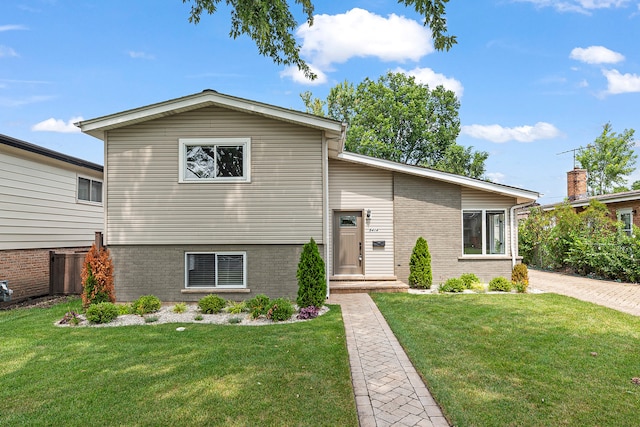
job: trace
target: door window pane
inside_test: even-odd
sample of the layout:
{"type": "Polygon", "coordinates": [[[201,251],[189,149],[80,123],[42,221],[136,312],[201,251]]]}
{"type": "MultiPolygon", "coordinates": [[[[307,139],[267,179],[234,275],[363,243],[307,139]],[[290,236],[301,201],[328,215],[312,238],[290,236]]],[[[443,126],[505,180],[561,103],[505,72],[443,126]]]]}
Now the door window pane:
{"type": "Polygon", "coordinates": [[[340,227],[356,227],[357,225],[357,219],[355,215],[341,215],[339,218],[339,223],[340,227]]]}

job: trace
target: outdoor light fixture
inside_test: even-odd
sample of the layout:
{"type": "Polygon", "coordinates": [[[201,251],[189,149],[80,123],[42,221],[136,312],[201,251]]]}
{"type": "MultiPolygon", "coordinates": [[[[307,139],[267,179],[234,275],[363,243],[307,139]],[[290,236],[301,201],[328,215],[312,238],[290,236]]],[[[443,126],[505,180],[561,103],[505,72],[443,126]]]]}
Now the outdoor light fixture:
{"type": "Polygon", "coordinates": [[[367,209],[366,212],[366,219],[369,220],[371,219],[372,214],[371,209],[367,209]]]}

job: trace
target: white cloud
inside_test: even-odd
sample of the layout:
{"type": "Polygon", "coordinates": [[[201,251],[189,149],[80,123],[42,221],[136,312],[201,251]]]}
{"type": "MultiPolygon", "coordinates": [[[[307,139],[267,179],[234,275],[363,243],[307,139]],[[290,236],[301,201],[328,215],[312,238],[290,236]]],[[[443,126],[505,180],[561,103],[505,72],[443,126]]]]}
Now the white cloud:
{"type": "Polygon", "coordinates": [[[73,117],[65,123],[63,120],[59,119],[50,118],[36,124],[32,126],[31,131],[42,131],[64,133],[79,133],[80,129],[73,124],[77,122],[84,120],[82,117],[73,117]]]}
{"type": "Polygon", "coordinates": [[[586,48],[574,48],[570,54],[570,58],[573,59],[590,64],[617,63],[625,60],[625,56],[619,53],[602,46],[591,46],[586,48]]]}
{"type": "Polygon", "coordinates": [[[417,21],[393,14],[383,17],[362,9],[355,8],[345,13],[334,15],[323,14],[314,16],[314,22],[312,27],[305,23],[298,28],[297,34],[302,40],[301,53],[320,69],[328,70],[333,63],[343,63],[354,57],[374,57],[384,61],[417,61],[424,56],[434,51],[431,41],[430,30],[417,21]]]}
{"type": "Polygon", "coordinates": [[[144,52],[128,51],[128,54],[131,58],[136,59],[144,59],[151,60],[155,59],[155,56],[151,54],[144,52]]]}
{"type": "Polygon", "coordinates": [[[6,46],[0,45],[0,58],[5,57],[16,57],[19,55],[11,48],[6,46]]]}
{"type": "Polygon", "coordinates": [[[303,72],[298,69],[297,67],[293,66],[285,68],[284,70],[280,72],[280,77],[289,77],[296,83],[310,85],[318,85],[326,83],[328,80],[327,75],[312,65],[308,64],[313,73],[317,76],[315,80],[311,80],[307,79],[303,72]]]}
{"type": "Polygon", "coordinates": [[[18,30],[27,30],[28,28],[22,25],[0,25],[0,32],[18,30]]]}
{"type": "Polygon", "coordinates": [[[486,177],[491,181],[495,183],[504,183],[505,181],[506,176],[502,173],[498,172],[495,172],[491,173],[486,173],[486,177]]]}
{"type": "Polygon", "coordinates": [[[459,99],[462,97],[464,90],[462,83],[457,80],[435,72],[429,68],[423,68],[417,67],[408,71],[401,68],[396,68],[393,72],[400,73],[415,77],[417,83],[427,84],[432,89],[440,85],[441,85],[446,89],[453,91],[459,99]]]}
{"type": "Polygon", "coordinates": [[[498,125],[474,125],[462,126],[461,133],[477,139],[482,139],[498,143],[503,143],[512,140],[523,142],[530,142],[543,139],[552,139],[560,136],[560,131],[554,125],[544,122],[539,122],[532,126],[527,125],[509,128],[498,125]]]}
{"type": "Polygon", "coordinates": [[[616,68],[611,70],[602,70],[603,75],[605,76],[608,82],[607,94],[618,94],[636,92],[640,92],[640,75],[627,73],[622,75],[616,68]]]}
{"type": "Polygon", "coordinates": [[[574,12],[586,14],[591,14],[591,11],[597,9],[603,9],[625,7],[630,3],[630,0],[513,0],[519,2],[526,2],[534,4],[537,7],[552,7],[561,12],[574,12]]]}

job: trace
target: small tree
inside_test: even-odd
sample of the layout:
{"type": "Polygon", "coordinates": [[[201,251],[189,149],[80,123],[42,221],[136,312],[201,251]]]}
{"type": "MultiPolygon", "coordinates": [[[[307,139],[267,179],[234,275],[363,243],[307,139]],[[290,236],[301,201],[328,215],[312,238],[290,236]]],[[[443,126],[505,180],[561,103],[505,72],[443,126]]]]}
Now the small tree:
{"type": "Polygon", "coordinates": [[[419,237],[416,242],[410,260],[410,273],[408,281],[411,287],[430,289],[432,282],[431,257],[427,241],[423,237],[419,237]]]}
{"type": "Polygon", "coordinates": [[[86,256],[81,275],[83,290],[82,299],[84,308],[96,303],[105,302],[115,302],[115,293],[113,281],[113,266],[109,250],[101,246],[99,251],[94,243],[86,256]]]}
{"type": "Polygon", "coordinates": [[[325,273],[325,265],[323,260],[320,255],[316,242],[311,238],[309,243],[305,244],[299,261],[297,273],[298,287],[297,303],[300,308],[309,306],[322,307],[326,298],[327,289],[325,273]]]}

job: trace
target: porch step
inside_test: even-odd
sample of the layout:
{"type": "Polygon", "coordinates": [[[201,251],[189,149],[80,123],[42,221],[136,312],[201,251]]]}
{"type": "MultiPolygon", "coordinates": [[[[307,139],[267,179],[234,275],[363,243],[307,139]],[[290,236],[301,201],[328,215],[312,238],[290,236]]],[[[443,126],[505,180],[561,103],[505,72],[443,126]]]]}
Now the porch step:
{"type": "Polygon", "coordinates": [[[393,293],[408,292],[410,286],[400,281],[330,281],[330,294],[363,293],[384,292],[393,293]]]}

